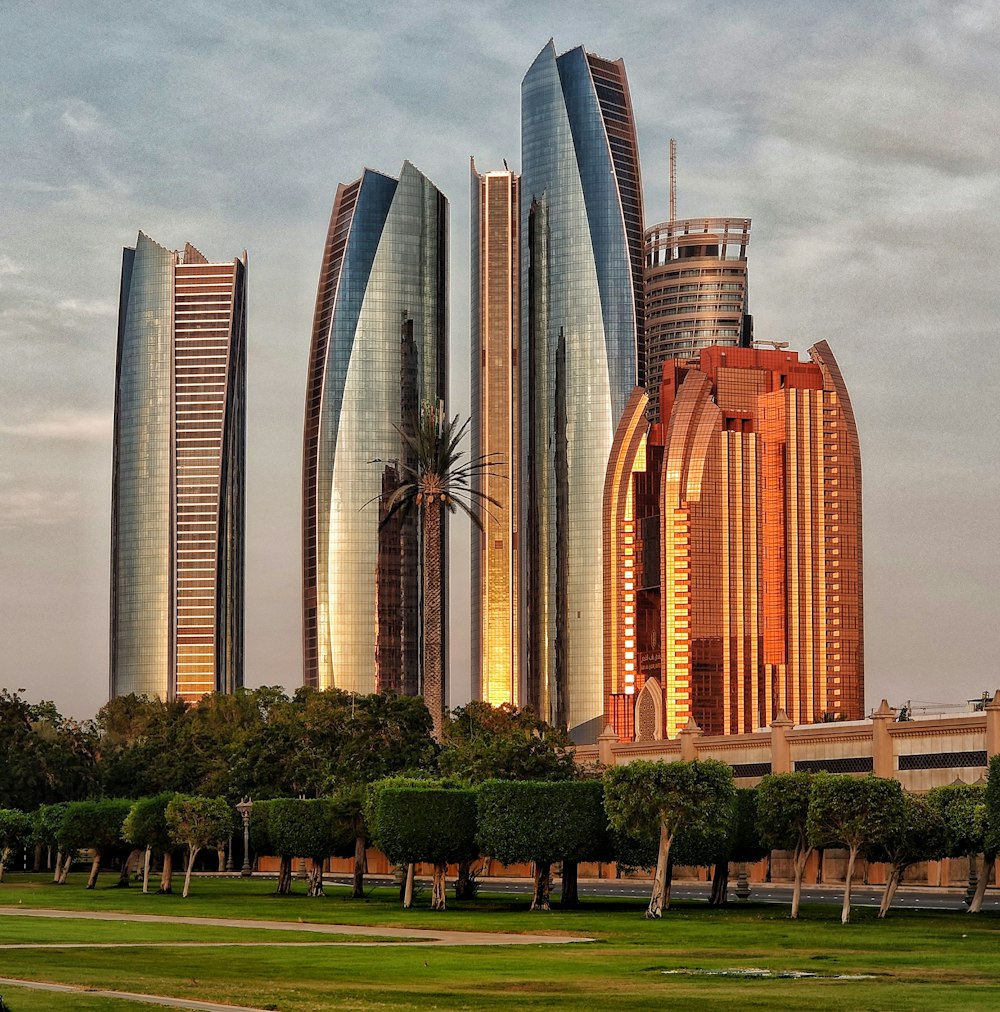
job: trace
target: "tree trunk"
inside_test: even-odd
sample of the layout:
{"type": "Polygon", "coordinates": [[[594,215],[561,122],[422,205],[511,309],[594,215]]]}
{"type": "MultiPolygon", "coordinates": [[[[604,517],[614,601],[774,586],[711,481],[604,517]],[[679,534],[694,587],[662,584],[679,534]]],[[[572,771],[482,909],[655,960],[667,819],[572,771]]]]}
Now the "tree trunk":
{"type": "Polygon", "coordinates": [[[886,916],[901,878],[903,869],[901,865],[896,862],[892,862],[889,866],[889,872],[878,913],[878,919],[884,919],[886,916]]]}
{"type": "Polygon", "coordinates": [[[143,894],[148,893],[149,876],[152,848],[151,845],[146,845],[143,864],[143,894]]]}
{"type": "Polygon", "coordinates": [[[58,848],[56,853],[52,884],[60,884],[60,879],[63,860],[63,853],[61,848],[58,848]]]}
{"type": "Polygon", "coordinates": [[[457,871],[457,877],[455,887],[455,896],[456,900],[470,900],[475,899],[476,890],[475,886],[475,882],[471,872],[471,862],[467,861],[458,862],[457,871]]]}
{"type": "Polygon", "coordinates": [[[37,843],[34,848],[33,861],[33,872],[36,873],[40,872],[42,859],[42,843],[37,843]]]}
{"type": "Polygon", "coordinates": [[[224,842],[220,842],[217,846],[218,868],[219,872],[225,872],[225,861],[226,855],[224,842]]]}
{"type": "Polygon", "coordinates": [[[672,879],[674,867],[674,863],[672,853],[668,858],[665,876],[665,886],[663,904],[662,910],[669,910],[671,901],[672,879]]]}
{"type": "Polygon", "coordinates": [[[9,858],[10,848],[3,848],[0,852],[0,883],[3,883],[5,872],[5,866],[9,858]]]}
{"type": "Polygon", "coordinates": [[[115,888],[129,888],[129,879],[134,860],[136,862],[141,851],[135,847],[129,854],[123,862],[118,882],[115,888]]]}
{"type": "Polygon", "coordinates": [[[189,845],[189,853],[182,896],[183,899],[188,896],[193,867],[196,858],[200,850],[200,848],[189,845]]]}
{"type": "Polygon", "coordinates": [[[171,849],[166,849],[163,855],[163,864],[161,873],[160,884],[158,892],[161,894],[172,894],[172,888],[173,856],[171,849]]]}
{"type": "Polygon", "coordinates": [[[667,869],[672,841],[672,837],[668,832],[665,824],[661,820],[657,860],[653,882],[651,898],[644,917],[648,919],[661,918],[667,897],[669,886],[667,878],[667,869]]]}
{"type": "Polygon", "coordinates": [[[794,880],[790,918],[797,919],[799,915],[799,909],[801,896],[802,882],[806,865],[812,850],[813,849],[801,843],[796,848],[794,854],[794,880]]]}
{"type": "Polygon", "coordinates": [[[277,887],[276,891],[278,895],[289,895],[291,892],[292,880],[292,857],[282,856],[280,859],[277,887]]]}
{"type": "Polygon", "coordinates": [[[546,861],[536,861],[535,867],[534,892],[530,910],[550,910],[550,893],[551,863],[546,861]]]}
{"type": "Polygon", "coordinates": [[[95,848],[91,868],[86,887],[88,889],[95,889],[100,870],[101,852],[100,848],[95,848]]]}
{"type": "Polygon", "coordinates": [[[356,836],[355,847],[353,882],[352,898],[359,899],[364,899],[364,878],[366,858],[366,841],[363,833],[356,836]]]}
{"type": "Polygon", "coordinates": [[[405,879],[403,893],[403,905],[404,909],[411,909],[413,901],[413,892],[415,873],[415,866],[412,862],[406,866],[405,879]]]}
{"type": "Polygon", "coordinates": [[[560,905],[565,908],[574,908],[579,906],[578,877],[578,862],[565,860],[562,862],[561,877],[561,890],[560,905]]]}
{"type": "Polygon", "coordinates": [[[442,503],[433,497],[430,502],[425,501],[421,506],[423,523],[423,557],[422,561],[423,601],[422,629],[423,639],[423,699],[432,717],[432,734],[435,741],[441,740],[444,711],[444,685],[442,627],[442,575],[441,571],[442,503]]]}
{"type": "Polygon", "coordinates": [[[309,879],[308,897],[314,897],[324,896],[325,892],[323,884],[323,859],[311,859],[308,879],[309,879]]]}
{"type": "Polygon", "coordinates": [[[447,864],[444,862],[436,862],[434,865],[431,910],[446,910],[446,878],[447,864]]]}
{"type": "Polygon", "coordinates": [[[725,906],[727,902],[729,871],[729,861],[721,861],[714,864],[709,902],[709,906],[720,907],[725,906]]]}
{"type": "Polygon", "coordinates": [[[852,846],[849,851],[849,856],[845,882],[843,907],[842,910],[842,924],[849,924],[851,905],[851,892],[854,869],[858,851],[857,846],[852,846]]]}
{"type": "Polygon", "coordinates": [[[58,878],[58,884],[65,884],[74,858],[74,852],[71,850],[66,853],[58,878]]]}
{"type": "Polygon", "coordinates": [[[968,913],[980,913],[986,890],[993,875],[995,859],[984,854],[978,856],[979,870],[976,891],[968,909],[968,913]]]}

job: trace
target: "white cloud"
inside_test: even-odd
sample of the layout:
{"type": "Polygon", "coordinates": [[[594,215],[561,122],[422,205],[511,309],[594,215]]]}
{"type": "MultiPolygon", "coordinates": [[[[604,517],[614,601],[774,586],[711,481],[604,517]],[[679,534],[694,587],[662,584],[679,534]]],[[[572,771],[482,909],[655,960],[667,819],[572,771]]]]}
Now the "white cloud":
{"type": "Polygon", "coordinates": [[[30,439],[45,440],[88,441],[104,441],[110,439],[112,426],[112,416],[111,412],[59,410],[42,416],[18,422],[6,422],[0,419],[0,434],[30,439]]]}
{"type": "Polygon", "coordinates": [[[27,488],[0,489],[0,530],[11,531],[26,527],[49,526],[58,525],[72,518],[78,513],[80,501],[79,493],[70,491],[50,492],[27,488]]]}

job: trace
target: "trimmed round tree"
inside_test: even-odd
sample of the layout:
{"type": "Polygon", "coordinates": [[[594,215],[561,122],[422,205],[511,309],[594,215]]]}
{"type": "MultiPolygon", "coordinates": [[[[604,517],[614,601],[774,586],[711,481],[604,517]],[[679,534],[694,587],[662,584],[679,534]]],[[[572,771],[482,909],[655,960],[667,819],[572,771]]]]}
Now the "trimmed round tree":
{"type": "Polygon", "coordinates": [[[130,843],[145,850],[143,866],[143,893],[148,891],[150,859],[153,852],[162,853],[163,865],[160,881],[159,894],[172,893],[173,844],[166,819],[166,808],[176,796],[174,792],[165,792],[154,796],[140,799],[133,804],[123,823],[123,837],[130,843]]]}
{"type": "Polygon", "coordinates": [[[646,912],[646,918],[659,918],[668,904],[669,888],[667,870],[674,841],[681,830],[709,835],[730,823],[734,789],[731,767],[715,759],[669,762],[637,761],[609,769],[605,775],[605,806],[611,827],[616,831],[641,839],[657,838],[657,859],[650,902],[646,912]]]}
{"type": "Polygon", "coordinates": [[[757,830],[768,851],[777,849],[792,852],[794,879],[790,917],[798,919],[802,884],[805,867],[813,848],[808,837],[808,818],[812,787],[812,774],[804,772],[765,774],[757,788],[757,830]]]}
{"type": "MultiPolygon", "coordinates": [[[[267,829],[274,852],[289,863],[293,857],[306,857],[310,859],[308,896],[313,897],[324,895],[323,880],[323,864],[329,856],[353,856],[355,840],[353,825],[341,818],[337,805],[329,799],[276,799],[269,804],[267,829]]],[[[286,878],[290,887],[290,873],[286,878]]]]}
{"type": "Polygon", "coordinates": [[[977,784],[954,783],[933,788],[927,796],[942,818],[944,825],[944,857],[968,857],[971,869],[978,863],[980,872],[975,893],[969,907],[969,912],[978,912],[982,901],[979,882],[983,882],[982,889],[984,894],[988,871],[986,858],[988,823],[988,810],[987,806],[988,786],[977,784]]]}
{"type": "Polygon", "coordinates": [[[0,883],[4,880],[5,868],[14,850],[25,845],[28,841],[32,834],[33,826],[31,817],[18,809],[10,809],[0,808],[0,883]]]}
{"type": "Polygon", "coordinates": [[[885,917],[906,869],[916,863],[943,857],[945,847],[945,826],[940,814],[936,808],[925,796],[903,794],[904,807],[903,818],[869,853],[869,859],[888,865],[889,871],[878,915],[880,919],[885,917]]]}
{"type": "Polygon", "coordinates": [[[123,823],[131,808],[133,801],[120,799],[108,799],[100,801],[81,801],[68,804],[58,831],[58,842],[63,852],[90,848],[94,852],[86,889],[95,888],[103,857],[110,851],[121,849],[125,846],[122,830],[123,823]]]}
{"type": "MultiPolygon", "coordinates": [[[[446,906],[445,885],[447,864],[473,860],[479,853],[476,841],[476,790],[447,781],[399,778],[381,780],[369,788],[366,806],[366,819],[373,841],[393,864],[411,865],[420,862],[433,863],[432,910],[444,910],[446,906]]],[[[412,876],[408,873],[404,907],[412,906],[412,876]]]]}
{"type": "Polygon", "coordinates": [[[215,846],[229,834],[232,824],[232,814],[228,802],[224,798],[184,795],[177,795],[166,805],[165,816],[173,844],[187,846],[188,855],[184,886],[182,894],[184,898],[188,897],[194,862],[200,850],[206,847],[215,846]]]}
{"type": "Polygon", "coordinates": [[[72,849],[64,855],[58,836],[69,802],[60,802],[54,804],[41,806],[32,813],[33,827],[33,835],[35,842],[56,851],[53,869],[52,884],[65,884],[74,853],[72,849]]]}
{"type": "Polygon", "coordinates": [[[814,847],[843,846],[849,851],[842,912],[842,924],[850,921],[852,880],[857,857],[882,845],[900,830],[905,814],[902,786],[897,781],[871,776],[859,778],[844,774],[824,773],[813,774],[813,784],[807,823],[809,842],[814,847]]]}
{"type": "MultiPolygon", "coordinates": [[[[552,863],[608,858],[611,850],[603,801],[603,787],[600,781],[566,781],[558,782],[489,780],[479,787],[478,800],[479,842],[482,852],[504,863],[535,862],[535,876],[531,910],[549,910],[549,885],[552,863]]],[[[571,890],[570,904],[576,902],[571,890]]]]}

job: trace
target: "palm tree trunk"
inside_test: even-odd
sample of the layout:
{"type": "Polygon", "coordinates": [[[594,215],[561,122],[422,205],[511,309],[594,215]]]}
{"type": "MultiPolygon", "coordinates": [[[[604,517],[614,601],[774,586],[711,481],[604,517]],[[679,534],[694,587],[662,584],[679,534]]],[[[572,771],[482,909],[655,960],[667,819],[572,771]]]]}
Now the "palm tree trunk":
{"type": "Polygon", "coordinates": [[[432,735],[436,741],[440,741],[444,714],[444,681],[442,619],[443,590],[441,560],[442,530],[442,503],[436,499],[422,503],[423,535],[422,579],[423,583],[423,697],[432,719],[432,735]]]}

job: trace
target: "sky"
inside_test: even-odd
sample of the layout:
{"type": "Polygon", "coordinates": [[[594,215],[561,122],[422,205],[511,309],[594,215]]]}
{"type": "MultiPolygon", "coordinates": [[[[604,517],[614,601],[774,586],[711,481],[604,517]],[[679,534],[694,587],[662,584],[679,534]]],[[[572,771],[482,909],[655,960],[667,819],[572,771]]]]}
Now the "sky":
{"type": "MultiPolygon", "coordinates": [[[[210,5],[7,0],[0,12],[0,686],[54,701],[64,714],[89,718],[107,699],[111,449],[117,306],[122,247],[134,245],[139,228],[170,249],[191,242],[216,261],[249,251],[246,685],[301,685],[300,478],[305,378],[318,273],[334,192],[368,166],[395,176],[408,158],[451,199],[450,413],[466,416],[469,406],[469,156],[481,170],[519,165],[520,80],[550,36],[559,52],[578,46],[626,64],[637,123],[648,224],[667,219],[668,139],[678,139],[678,216],[751,216],[750,297],[757,340],[789,341],[795,351],[827,339],[841,365],[860,429],[864,477],[866,704],[959,703],[1000,687],[1000,284],[1000,14],[994,2],[729,2],[661,0],[651,4],[510,2],[216,2],[210,5]]],[[[469,699],[469,530],[456,521],[451,528],[451,703],[469,699]]]]}

